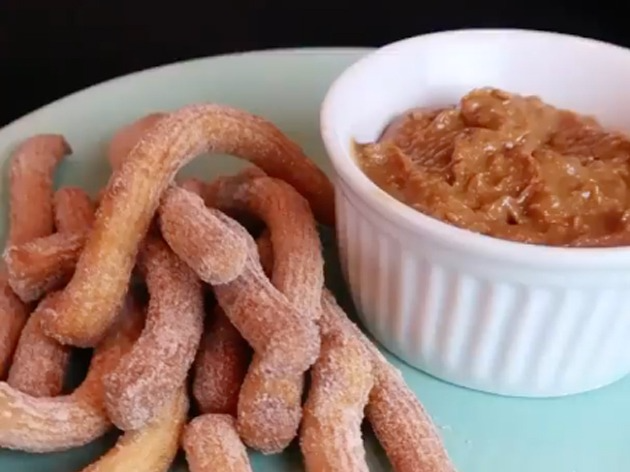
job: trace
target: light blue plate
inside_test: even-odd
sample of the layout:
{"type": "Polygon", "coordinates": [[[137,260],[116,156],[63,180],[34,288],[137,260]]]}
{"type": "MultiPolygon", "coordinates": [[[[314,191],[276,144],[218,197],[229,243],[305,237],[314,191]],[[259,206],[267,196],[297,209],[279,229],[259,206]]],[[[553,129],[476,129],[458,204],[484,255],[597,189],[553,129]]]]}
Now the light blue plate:
{"type": "MultiPolygon", "coordinates": [[[[95,190],[105,183],[110,171],[104,157],[104,146],[117,128],[148,112],[173,108],[196,102],[223,102],[266,116],[304,147],[308,154],[326,170],[330,169],[319,138],[318,123],[319,105],[331,81],[346,67],[364,54],[365,50],[320,49],[264,52],[198,60],[152,70],[99,85],[59,101],[21,119],[0,131],[0,159],[4,172],[0,210],[3,216],[2,230],[6,229],[7,200],[6,163],[11,150],[20,140],[39,132],[63,133],[74,148],[74,154],[63,166],[58,179],[59,185],[76,184],[95,190]]],[[[390,357],[403,372],[409,384],[426,406],[438,425],[447,447],[460,472],[628,472],[630,468],[630,379],[592,393],[555,400],[528,400],[497,397],[467,390],[443,383],[408,367],[390,357]]],[[[63,472],[79,470],[108,449],[117,437],[113,434],[82,449],[59,454],[31,455],[0,450],[0,471],[63,472]]],[[[295,472],[303,470],[299,451],[294,446],[290,451],[275,457],[252,456],[256,472],[295,472]]],[[[219,172],[230,172],[242,165],[233,159],[197,159],[185,169],[185,174],[208,177],[219,172]]],[[[366,445],[372,471],[390,471],[387,460],[370,434],[366,433],[366,445]]],[[[348,299],[331,249],[328,253],[329,283],[344,300],[348,299]]],[[[184,472],[186,468],[181,458],[173,471],[184,472]]],[[[328,248],[335,247],[329,234],[324,234],[328,248]]],[[[16,90],[15,94],[28,94],[29,90],[16,90]]]]}

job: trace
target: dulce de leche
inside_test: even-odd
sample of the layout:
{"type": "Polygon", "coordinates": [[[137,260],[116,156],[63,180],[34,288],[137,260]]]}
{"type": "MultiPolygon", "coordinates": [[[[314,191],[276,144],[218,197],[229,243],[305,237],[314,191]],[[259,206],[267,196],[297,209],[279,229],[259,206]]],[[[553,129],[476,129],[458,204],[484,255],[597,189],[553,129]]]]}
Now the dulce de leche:
{"type": "Polygon", "coordinates": [[[630,138],[624,134],[604,129],[595,119],[551,106],[535,96],[522,96],[491,88],[475,89],[462,98],[457,106],[437,109],[412,109],[392,122],[376,143],[355,143],[357,158],[362,169],[375,184],[398,200],[427,215],[462,228],[494,237],[526,243],[559,246],[620,246],[630,244],[630,138]]]}

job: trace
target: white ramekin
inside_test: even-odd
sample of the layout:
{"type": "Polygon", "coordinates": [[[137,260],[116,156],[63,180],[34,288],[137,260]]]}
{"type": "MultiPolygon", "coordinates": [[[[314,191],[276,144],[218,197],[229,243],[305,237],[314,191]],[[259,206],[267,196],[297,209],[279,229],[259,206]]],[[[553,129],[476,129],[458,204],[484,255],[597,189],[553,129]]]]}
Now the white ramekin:
{"type": "Polygon", "coordinates": [[[630,131],[630,50],[596,41],[552,33],[515,30],[463,30],[425,35],[393,43],[367,55],[345,71],[332,85],[321,108],[321,133],[335,172],[338,241],[344,274],[365,325],[384,346],[406,362],[441,379],[467,387],[505,395],[536,397],[565,395],[591,390],[614,382],[630,372],[630,248],[560,248],[520,244],[479,235],[430,218],[402,204],[374,185],[360,170],[351,151],[351,140],[373,141],[393,117],[413,106],[440,106],[456,103],[470,88],[492,86],[519,93],[534,94],[555,105],[598,117],[604,125],[630,131]]]}

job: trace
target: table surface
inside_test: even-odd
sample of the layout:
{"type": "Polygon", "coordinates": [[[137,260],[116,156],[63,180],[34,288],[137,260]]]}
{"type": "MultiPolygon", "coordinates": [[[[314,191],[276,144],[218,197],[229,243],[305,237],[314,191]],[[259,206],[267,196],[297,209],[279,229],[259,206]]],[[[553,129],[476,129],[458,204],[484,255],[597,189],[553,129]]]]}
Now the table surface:
{"type": "Polygon", "coordinates": [[[180,60],[237,51],[281,47],[318,46],[376,46],[404,37],[431,31],[469,27],[515,27],[551,30],[582,35],[630,46],[630,32],[622,10],[622,3],[606,5],[587,1],[585,5],[569,0],[514,2],[479,0],[472,3],[465,0],[451,0],[447,2],[411,2],[400,0],[374,3],[345,0],[320,0],[311,4],[282,0],[224,0],[217,2],[186,1],[162,2],[109,0],[105,2],[83,2],[76,0],[3,0],[0,4],[0,62],[2,69],[0,92],[0,127],[27,112],[58,98],[101,81],[127,73],[180,60]]]}

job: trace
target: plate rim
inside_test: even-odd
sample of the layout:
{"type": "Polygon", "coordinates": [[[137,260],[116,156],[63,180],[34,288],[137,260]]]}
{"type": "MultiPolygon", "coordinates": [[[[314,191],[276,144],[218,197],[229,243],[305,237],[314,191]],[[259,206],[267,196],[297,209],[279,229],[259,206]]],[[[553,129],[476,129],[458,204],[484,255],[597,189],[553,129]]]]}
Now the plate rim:
{"type": "Polygon", "coordinates": [[[94,93],[95,89],[120,86],[125,83],[137,80],[146,80],[146,76],[161,73],[165,71],[197,65],[206,62],[226,60],[244,60],[255,57],[274,57],[284,55],[311,56],[355,55],[368,53],[376,49],[375,47],[347,46],[332,46],[328,47],[301,47],[253,49],[239,52],[231,52],[192,58],[153,66],[113,77],[82,88],[40,106],[20,116],[0,127],[0,139],[13,128],[21,126],[23,122],[30,120],[38,114],[53,108],[65,106],[66,102],[78,99],[84,94],[88,95],[94,93]]]}

